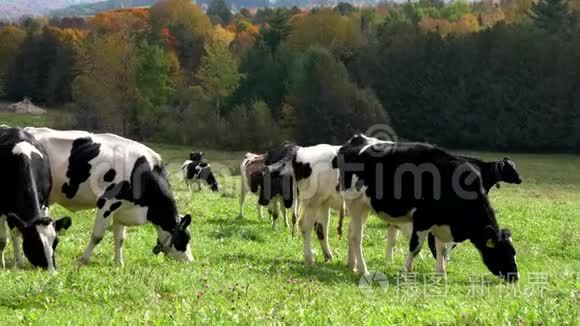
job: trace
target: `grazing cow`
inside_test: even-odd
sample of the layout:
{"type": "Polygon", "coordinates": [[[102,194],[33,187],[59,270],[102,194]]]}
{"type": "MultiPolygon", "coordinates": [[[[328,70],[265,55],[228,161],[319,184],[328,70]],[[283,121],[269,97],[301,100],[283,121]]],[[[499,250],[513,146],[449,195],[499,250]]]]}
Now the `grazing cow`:
{"type": "Polygon", "coordinates": [[[410,272],[415,257],[419,252],[428,233],[431,232],[441,241],[437,241],[437,272],[445,273],[444,254],[446,242],[461,242],[468,239],[473,243],[480,253],[484,263],[491,272],[509,281],[517,281],[519,276],[510,231],[499,227],[482,185],[480,174],[471,164],[445,150],[428,144],[416,143],[398,143],[384,142],[362,135],[356,135],[340,148],[337,163],[341,171],[340,186],[343,191],[351,219],[349,234],[349,266],[364,274],[369,273],[362,253],[362,239],[364,226],[369,212],[374,212],[387,223],[405,223],[412,222],[413,226],[409,244],[409,252],[405,265],[405,270],[410,272]]]}
{"type": "MultiPolygon", "coordinates": [[[[488,194],[490,190],[494,185],[498,188],[500,187],[500,182],[503,182],[513,184],[521,184],[522,180],[516,168],[516,164],[509,157],[505,157],[501,160],[493,161],[483,161],[473,157],[461,155],[456,155],[465,160],[476,168],[480,172],[483,186],[485,193],[488,194]]],[[[428,236],[428,245],[433,257],[436,257],[436,238],[430,233],[428,236]]],[[[450,251],[458,245],[454,243],[449,243],[446,252],[445,261],[448,262],[450,258],[450,251]]]]}
{"type": "Polygon", "coordinates": [[[190,158],[183,163],[181,168],[183,173],[183,177],[187,187],[191,192],[192,188],[191,183],[197,183],[198,191],[201,190],[201,180],[205,181],[210,187],[213,192],[218,192],[218,183],[211,169],[210,164],[207,163],[205,159],[205,154],[202,152],[190,152],[190,158]]]}
{"type": "MultiPolygon", "coordinates": [[[[456,155],[475,167],[480,173],[484,190],[487,195],[494,184],[498,189],[501,182],[516,184],[521,184],[522,180],[516,168],[516,164],[510,158],[506,157],[502,160],[487,162],[473,157],[461,155],[456,155]]],[[[412,225],[410,223],[406,225],[402,224],[396,225],[392,224],[388,225],[387,236],[387,246],[386,253],[387,261],[392,261],[393,250],[396,243],[398,229],[402,229],[407,237],[410,238],[412,225]]],[[[433,257],[436,257],[436,239],[431,232],[428,236],[428,245],[433,257]]],[[[450,258],[450,251],[458,245],[454,243],[448,243],[446,252],[445,261],[448,262],[450,258]]]]}
{"type": "Polygon", "coordinates": [[[97,214],[90,241],[80,260],[81,263],[87,263],[95,247],[102,239],[105,231],[112,222],[115,247],[115,262],[123,266],[122,248],[125,237],[126,227],[150,223],[155,226],[157,233],[157,244],[153,249],[154,255],[162,252],[171,258],[181,261],[191,262],[189,225],[191,221],[190,215],[179,218],[175,201],[159,154],[142,144],[111,134],[94,134],[82,131],[59,131],[46,128],[26,128],[46,150],[51,164],[53,185],[49,202],[56,203],[74,211],[97,208],[97,214]]]}
{"type": "Polygon", "coordinates": [[[295,146],[288,150],[285,158],[267,168],[263,177],[265,183],[268,179],[273,183],[280,179],[288,179],[287,186],[276,190],[269,193],[265,191],[266,187],[261,188],[259,203],[263,205],[268,204],[274,195],[282,195],[286,203],[293,203],[293,215],[296,216],[298,212],[298,201],[302,212],[301,229],[303,234],[304,258],[306,264],[314,264],[311,240],[312,229],[314,229],[318,238],[326,261],[330,260],[333,256],[328,243],[328,226],[330,209],[332,208],[344,213],[342,197],[336,186],[339,177],[338,170],[333,165],[340,147],[324,144],[308,147],[301,147],[295,146]]]}
{"type": "Polygon", "coordinates": [[[5,219],[9,225],[14,251],[15,262],[19,267],[23,264],[21,254],[20,237],[22,237],[22,248],[25,255],[32,265],[46,269],[53,274],[56,270],[55,253],[58,242],[57,232],[70,226],[72,220],[68,217],[55,221],[48,217],[44,208],[47,204],[52,184],[50,166],[46,152],[33,136],[21,129],[2,126],[0,130],[0,161],[2,165],[0,172],[0,179],[2,183],[0,190],[0,262],[5,269],[4,250],[7,243],[8,231],[5,219]]]}

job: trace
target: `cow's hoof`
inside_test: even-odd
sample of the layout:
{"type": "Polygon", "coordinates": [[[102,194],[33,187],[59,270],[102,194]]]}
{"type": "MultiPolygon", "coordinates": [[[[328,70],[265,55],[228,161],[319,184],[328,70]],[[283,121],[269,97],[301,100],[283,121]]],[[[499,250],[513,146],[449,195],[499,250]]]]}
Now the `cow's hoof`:
{"type": "Polygon", "coordinates": [[[326,254],[324,254],[325,263],[326,262],[327,262],[333,259],[333,255],[330,253],[326,254]]]}
{"type": "Polygon", "coordinates": [[[237,219],[242,219],[245,217],[241,214],[238,214],[236,218],[237,219]]]}
{"type": "Polygon", "coordinates": [[[82,257],[78,258],[78,261],[79,265],[87,265],[89,261],[89,259],[84,257],[83,255],[82,257]]]}

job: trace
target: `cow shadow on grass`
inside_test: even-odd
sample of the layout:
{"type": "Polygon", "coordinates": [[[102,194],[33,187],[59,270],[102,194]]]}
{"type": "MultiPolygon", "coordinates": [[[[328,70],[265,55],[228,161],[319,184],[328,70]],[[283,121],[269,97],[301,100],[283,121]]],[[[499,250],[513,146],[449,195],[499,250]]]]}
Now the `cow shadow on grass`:
{"type": "Polygon", "coordinates": [[[315,281],[327,284],[358,284],[359,280],[361,276],[349,270],[343,261],[336,259],[330,262],[323,262],[317,261],[311,266],[305,265],[303,261],[291,258],[282,258],[253,256],[245,253],[239,253],[235,254],[227,254],[214,258],[218,261],[229,262],[237,262],[246,265],[253,266],[247,272],[263,275],[274,275],[286,278],[290,281],[293,279],[301,279],[309,281],[315,281]]]}

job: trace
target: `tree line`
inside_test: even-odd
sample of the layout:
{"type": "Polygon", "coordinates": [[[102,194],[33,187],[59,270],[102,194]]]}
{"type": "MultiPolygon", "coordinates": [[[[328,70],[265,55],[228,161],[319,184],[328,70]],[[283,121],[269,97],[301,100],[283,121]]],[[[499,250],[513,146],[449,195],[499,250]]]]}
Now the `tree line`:
{"type": "Polygon", "coordinates": [[[456,1],[447,4],[437,0],[423,0],[403,4],[382,3],[372,8],[357,8],[348,3],[340,3],[333,8],[299,9],[295,7],[253,10],[242,9],[234,15],[223,0],[213,0],[205,13],[189,0],[161,0],[151,7],[108,11],[89,18],[25,18],[18,23],[0,26],[0,96],[13,100],[29,97],[34,101],[71,112],[70,127],[113,132],[137,139],[233,149],[263,149],[283,140],[292,140],[304,145],[326,142],[337,144],[373,125],[386,124],[392,126],[400,138],[431,142],[454,148],[531,151],[580,151],[580,17],[578,0],[517,0],[471,3],[456,1]]]}

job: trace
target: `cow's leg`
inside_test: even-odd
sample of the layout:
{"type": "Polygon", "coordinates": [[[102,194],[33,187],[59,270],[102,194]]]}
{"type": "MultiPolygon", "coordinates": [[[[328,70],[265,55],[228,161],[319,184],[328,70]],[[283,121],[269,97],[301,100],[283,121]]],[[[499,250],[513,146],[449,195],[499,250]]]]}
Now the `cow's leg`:
{"type": "Polygon", "coordinates": [[[105,231],[109,225],[111,220],[111,216],[104,217],[107,210],[103,208],[98,211],[90,241],[83,254],[79,259],[80,264],[86,264],[89,260],[92,253],[94,249],[101,241],[104,235],[105,231]]]}
{"type": "Polygon", "coordinates": [[[345,211],[344,204],[342,204],[340,209],[339,212],[339,217],[337,229],[337,232],[339,236],[339,239],[342,239],[343,231],[343,224],[345,215],[345,211]]]}
{"type": "Polygon", "coordinates": [[[314,224],[315,231],[318,238],[324,255],[325,261],[330,261],[333,257],[332,252],[331,252],[328,240],[328,235],[329,213],[329,207],[325,207],[318,210],[317,215],[317,220],[314,224]]]}
{"type": "Polygon", "coordinates": [[[257,207],[256,205],[259,220],[263,220],[262,206],[258,203],[257,202],[257,207]]]}
{"type": "Polygon", "coordinates": [[[299,213],[299,201],[297,197],[294,197],[294,201],[292,205],[291,211],[292,216],[291,227],[291,233],[292,237],[294,237],[296,230],[296,225],[298,221],[299,217],[298,215],[299,213]]]}
{"type": "Polygon", "coordinates": [[[386,259],[387,263],[392,262],[393,260],[393,254],[394,248],[396,244],[398,233],[398,229],[394,224],[390,224],[387,226],[386,235],[386,259]]]}
{"type": "Polygon", "coordinates": [[[8,228],[6,222],[4,218],[0,218],[0,263],[2,268],[5,269],[5,260],[4,251],[7,245],[8,237],[8,228]]]}
{"type": "Polygon", "coordinates": [[[276,228],[276,224],[280,214],[279,208],[280,208],[281,199],[275,198],[271,203],[269,207],[269,211],[272,218],[272,229],[275,230],[276,228]]]}
{"type": "Polygon", "coordinates": [[[195,181],[197,185],[198,189],[198,192],[202,190],[201,187],[201,183],[199,179],[195,179],[197,180],[195,181]]]}
{"type": "Polygon", "coordinates": [[[115,262],[120,266],[124,266],[123,253],[123,247],[124,241],[126,237],[126,226],[123,225],[118,223],[114,222],[113,227],[113,234],[115,245],[115,262]]]}
{"type": "Polygon", "coordinates": [[[13,228],[10,233],[12,243],[13,247],[15,263],[17,267],[23,267],[24,263],[22,256],[22,251],[20,237],[21,239],[21,234],[19,230],[16,229],[18,228],[13,228]]]}
{"type": "Polygon", "coordinates": [[[301,225],[303,238],[304,252],[304,259],[306,264],[311,265],[314,263],[314,259],[311,240],[312,235],[311,235],[314,223],[315,218],[314,213],[315,215],[315,210],[308,206],[307,205],[304,209],[303,217],[301,221],[301,225]]]}
{"type": "Polygon", "coordinates": [[[287,211],[286,207],[283,204],[281,205],[282,213],[284,221],[285,228],[288,228],[289,224],[288,222],[287,211]]]}
{"type": "Polygon", "coordinates": [[[247,190],[248,190],[245,183],[243,174],[243,170],[242,173],[240,180],[242,182],[240,183],[241,187],[240,198],[240,211],[237,218],[241,219],[242,218],[244,217],[244,205],[246,197],[247,190]]]}
{"type": "Polygon", "coordinates": [[[349,248],[349,254],[353,255],[355,258],[349,257],[349,266],[353,260],[355,260],[355,264],[354,268],[360,273],[364,275],[368,274],[368,270],[364,258],[362,247],[362,242],[365,224],[368,217],[368,210],[362,207],[358,206],[350,209],[351,215],[351,222],[349,226],[349,245],[352,249],[349,248]]]}
{"type": "Polygon", "coordinates": [[[351,226],[349,226],[348,233],[348,242],[349,240],[348,247],[347,266],[349,270],[353,271],[356,269],[357,261],[355,252],[354,247],[350,241],[355,236],[351,234],[355,231],[354,230],[351,226]]]}
{"type": "Polygon", "coordinates": [[[436,269],[437,273],[444,274],[445,274],[446,270],[445,271],[445,266],[448,248],[447,243],[441,241],[436,237],[435,236],[436,258],[436,269]]]}
{"type": "Polygon", "coordinates": [[[458,243],[454,242],[451,242],[446,244],[446,254],[444,258],[445,258],[445,263],[447,263],[450,261],[451,251],[453,249],[457,246],[458,243]]]}
{"type": "Polygon", "coordinates": [[[409,242],[409,252],[405,263],[404,270],[407,272],[411,272],[414,258],[418,255],[426,238],[429,233],[429,230],[419,230],[414,226],[409,242]]]}

